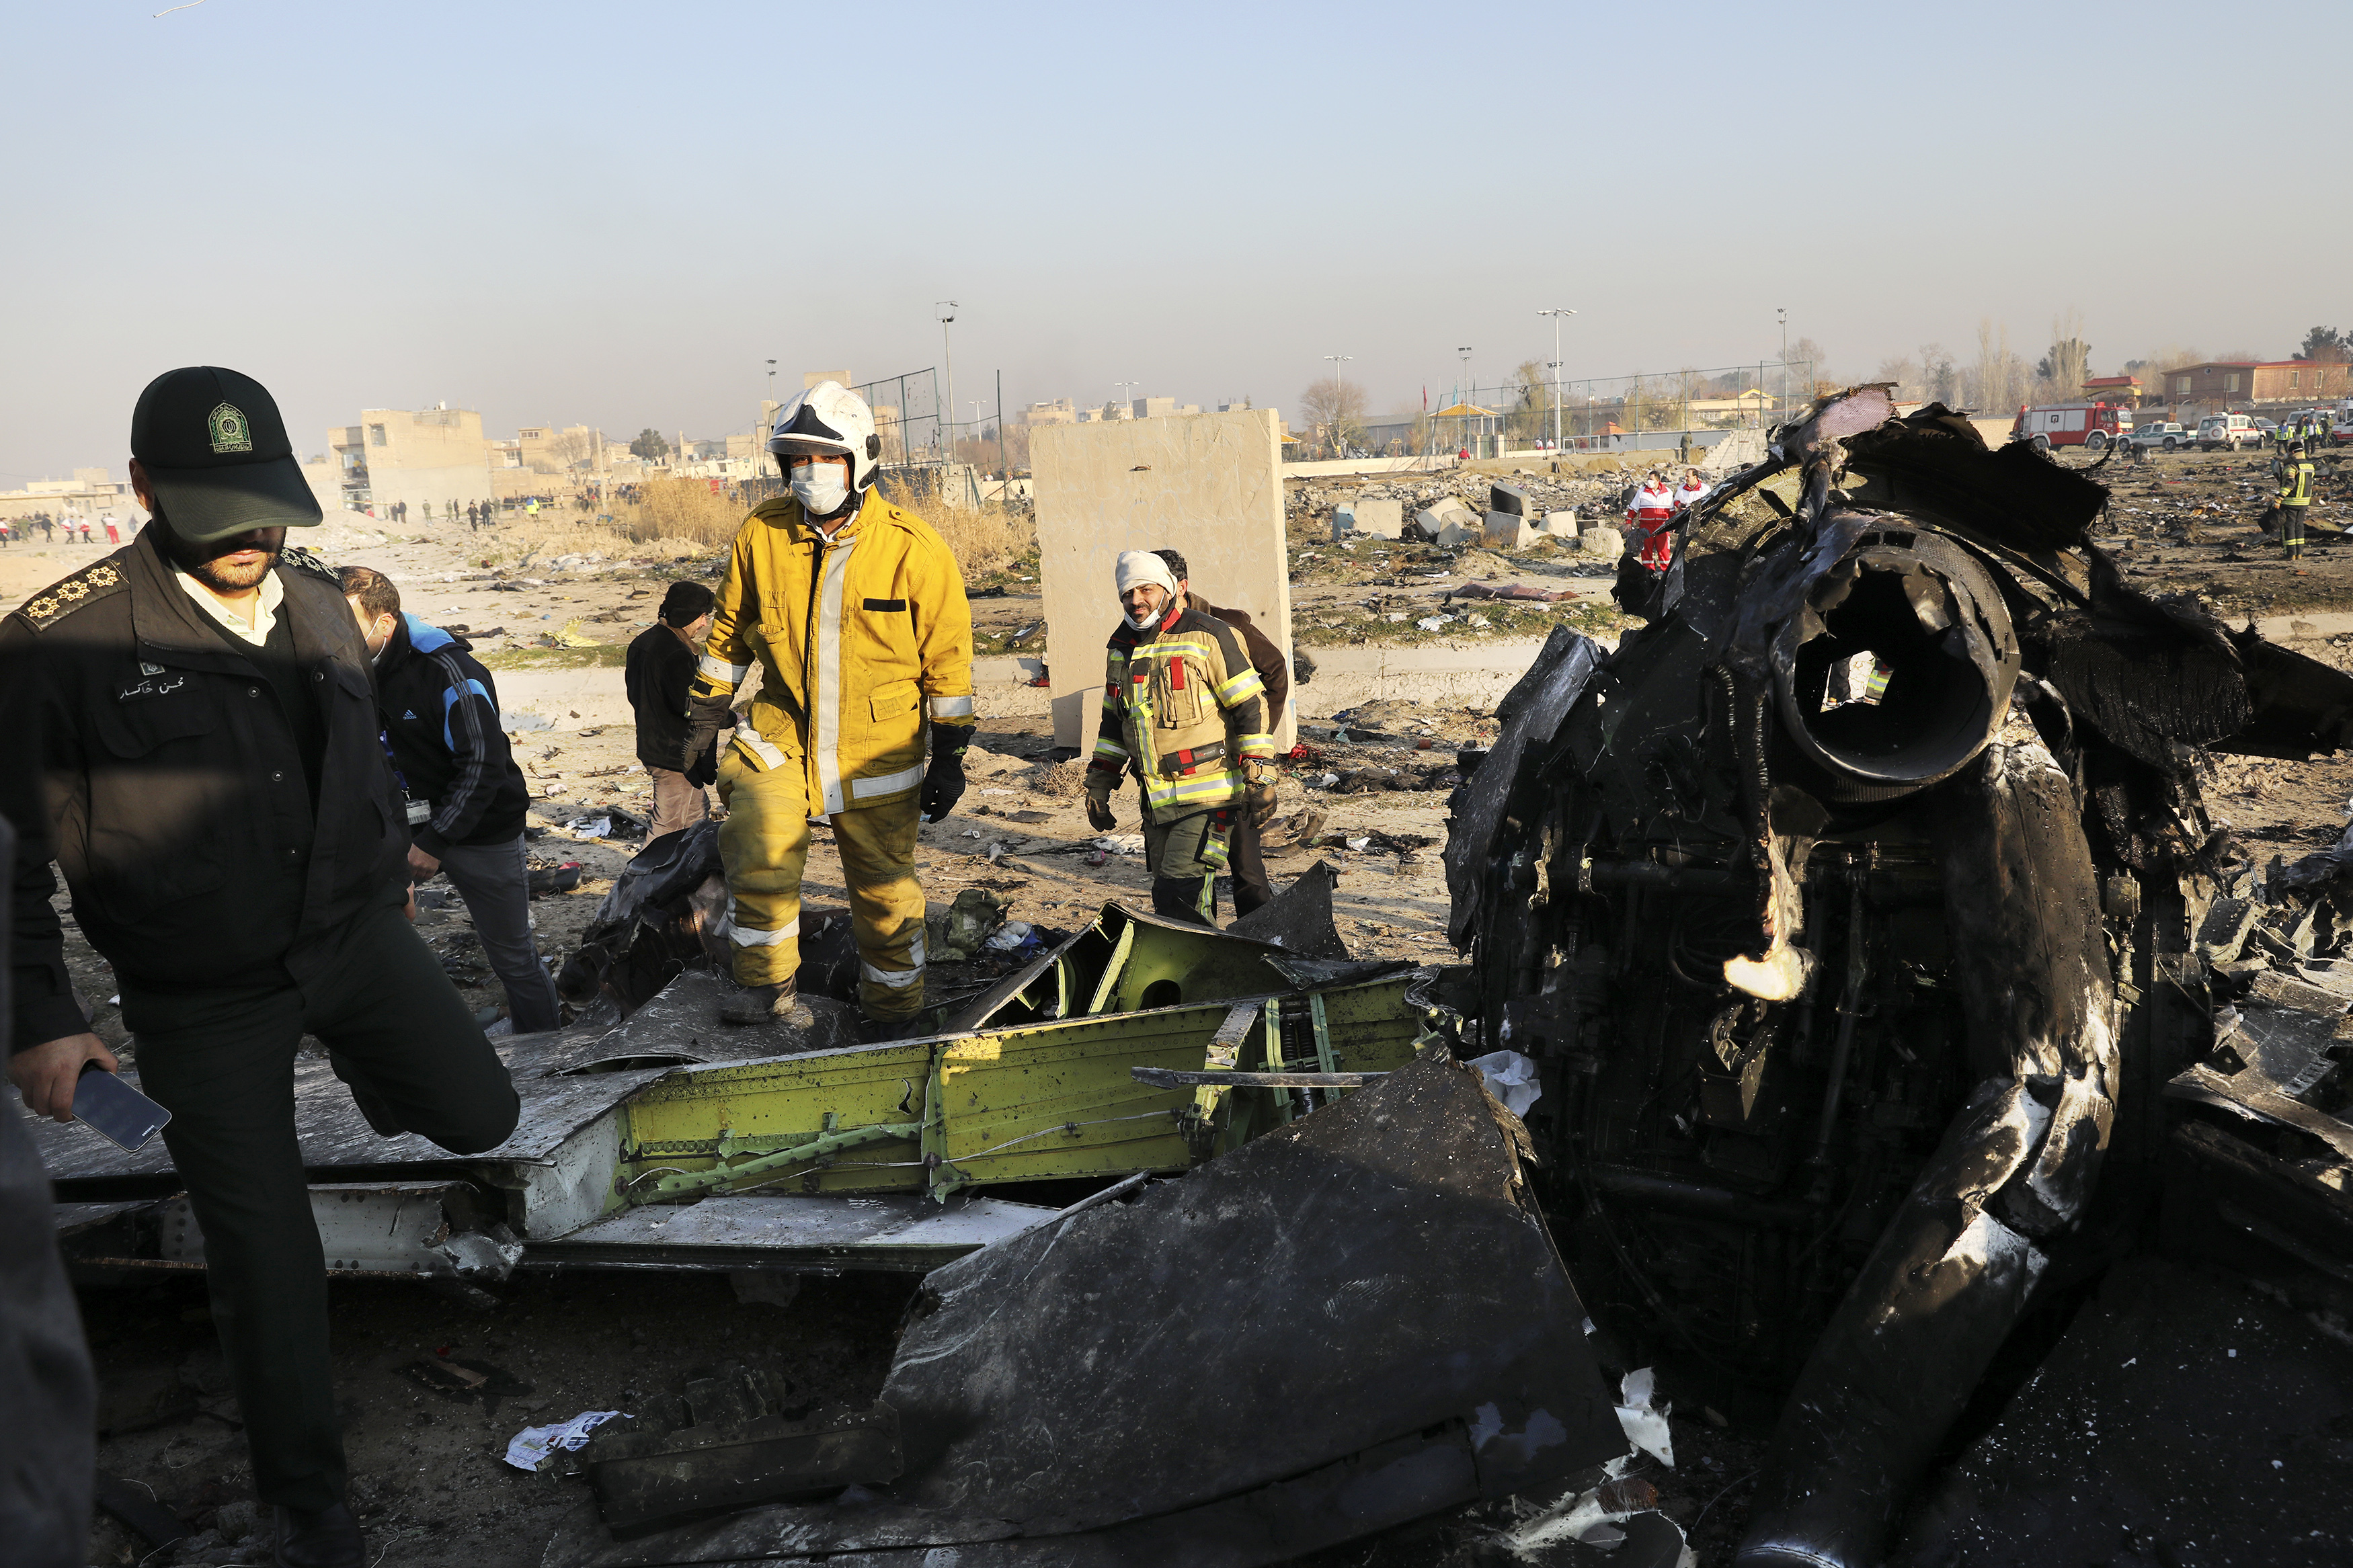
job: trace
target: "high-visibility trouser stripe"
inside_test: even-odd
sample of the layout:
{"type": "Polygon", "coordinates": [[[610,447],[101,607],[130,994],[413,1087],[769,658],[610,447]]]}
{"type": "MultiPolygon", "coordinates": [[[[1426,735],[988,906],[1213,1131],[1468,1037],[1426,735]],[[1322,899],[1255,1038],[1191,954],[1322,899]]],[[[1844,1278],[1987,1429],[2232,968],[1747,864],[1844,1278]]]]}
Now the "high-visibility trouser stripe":
{"type": "Polygon", "coordinates": [[[729,934],[731,942],[738,945],[752,947],[774,946],[799,936],[800,925],[797,916],[785,926],[774,931],[764,931],[749,929],[740,923],[742,912],[735,900],[731,897],[729,910],[731,927],[729,934]]]}
{"type": "Polygon", "coordinates": [[[1092,752],[1093,755],[1124,762],[1129,755],[1127,750],[1118,742],[1107,737],[1099,736],[1094,744],[1092,752]]]}
{"type": "Polygon", "coordinates": [[[1241,735],[1238,742],[1238,752],[1244,760],[1271,760],[1274,754],[1274,742],[1271,734],[1261,732],[1241,735]]]}
{"type": "Polygon", "coordinates": [[[829,813],[845,808],[839,758],[844,679],[841,664],[841,627],[847,563],[857,542],[851,540],[827,549],[818,628],[818,665],[810,696],[816,713],[816,759],[825,810],[829,813]]]}
{"type": "Polygon", "coordinates": [[[918,764],[892,774],[848,780],[848,789],[853,799],[869,799],[913,788],[920,783],[924,770],[922,764],[918,764]]]}
{"type": "Polygon", "coordinates": [[[884,970],[861,961],[860,971],[862,979],[893,989],[904,989],[918,983],[922,978],[925,963],[925,953],[923,937],[919,934],[914,938],[909,956],[914,967],[904,971],[884,970]]]}
{"type": "Polygon", "coordinates": [[[750,668],[750,664],[732,664],[721,658],[706,654],[699,658],[698,669],[701,674],[714,680],[723,681],[731,686],[740,684],[746,677],[750,668]]]}
{"type": "Polygon", "coordinates": [[[1230,678],[1216,689],[1216,699],[1220,708],[1229,708],[1251,696],[1262,693],[1265,689],[1263,679],[1255,668],[1248,668],[1230,678]]]}
{"type": "Polygon", "coordinates": [[[772,771],[783,768],[786,761],[781,751],[759,734],[748,721],[740,720],[733,734],[735,743],[748,751],[764,768],[772,771]]]}
{"type": "Polygon", "coordinates": [[[935,696],[928,699],[928,716],[934,721],[972,718],[975,714],[974,698],[969,694],[958,696],[935,696]]]}

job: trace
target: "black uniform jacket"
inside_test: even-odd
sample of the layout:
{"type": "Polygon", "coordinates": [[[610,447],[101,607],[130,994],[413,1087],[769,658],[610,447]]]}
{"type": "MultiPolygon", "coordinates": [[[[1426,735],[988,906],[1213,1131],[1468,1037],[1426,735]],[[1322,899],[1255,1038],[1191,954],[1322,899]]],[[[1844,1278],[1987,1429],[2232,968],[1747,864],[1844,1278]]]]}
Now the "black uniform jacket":
{"type": "MultiPolygon", "coordinates": [[[[280,671],[290,696],[199,608],[175,579],[151,527],[131,544],[37,595],[0,623],[0,666],[16,689],[6,708],[41,729],[40,813],[20,828],[12,884],[13,1051],[83,1029],[67,982],[50,862],[62,868],[80,928],[125,984],[154,988],[278,986],[325,973],[336,930],[368,906],[406,901],[406,821],[382,745],[365,646],[333,575],[305,551],[288,549],[277,567],[290,661],[280,671]],[[293,696],[315,704],[300,727],[321,742],[307,759],[289,714],[293,696]]],[[[21,769],[31,750],[0,742],[0,769],[21,769]]]]}

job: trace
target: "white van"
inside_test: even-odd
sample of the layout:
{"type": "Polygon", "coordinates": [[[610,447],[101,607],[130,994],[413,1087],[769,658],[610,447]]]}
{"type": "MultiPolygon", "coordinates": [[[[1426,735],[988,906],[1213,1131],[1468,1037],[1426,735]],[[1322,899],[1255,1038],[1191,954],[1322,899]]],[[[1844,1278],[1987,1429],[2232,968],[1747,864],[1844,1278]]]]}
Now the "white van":
{"type": "Polygon", "coordinates": [[[2233,414],[2208,416],[2200,422],[2195,443],[2202,450],[2228,449],[2235,451],[2242,447],[2256,447],[2262,444],[2262,433],[2246,414],[2233,414]]]}

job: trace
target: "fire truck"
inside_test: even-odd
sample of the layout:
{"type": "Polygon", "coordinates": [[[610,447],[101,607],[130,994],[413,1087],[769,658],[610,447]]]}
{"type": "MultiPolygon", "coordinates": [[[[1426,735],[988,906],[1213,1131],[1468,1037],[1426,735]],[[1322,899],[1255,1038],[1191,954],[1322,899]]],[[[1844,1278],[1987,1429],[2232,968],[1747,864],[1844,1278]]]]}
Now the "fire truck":
{"type": "Polygon", "coordinates": [[[2129,409],[2100,400],[2021,407],[2013,425],[2010,440],[2027,440],[2041,448],[2080,445],[2096,452],[2134,428],[2129,409]]]}

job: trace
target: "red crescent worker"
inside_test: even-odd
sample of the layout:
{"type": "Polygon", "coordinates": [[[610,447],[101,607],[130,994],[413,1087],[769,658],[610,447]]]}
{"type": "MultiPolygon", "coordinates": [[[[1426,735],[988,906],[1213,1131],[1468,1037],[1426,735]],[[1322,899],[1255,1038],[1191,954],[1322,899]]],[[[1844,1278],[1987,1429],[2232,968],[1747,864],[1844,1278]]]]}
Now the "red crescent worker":
{"type": "Polygon", "coordinates": [[[1659,472],[1653,469],[1635,493],[1626,513],[1630,541],[1636,544],[1642,565],[1651,571],[1664,573],[1671,563],[1672,537],[1668,531],[1675,505],[1673,495],[1659,472]]]}

